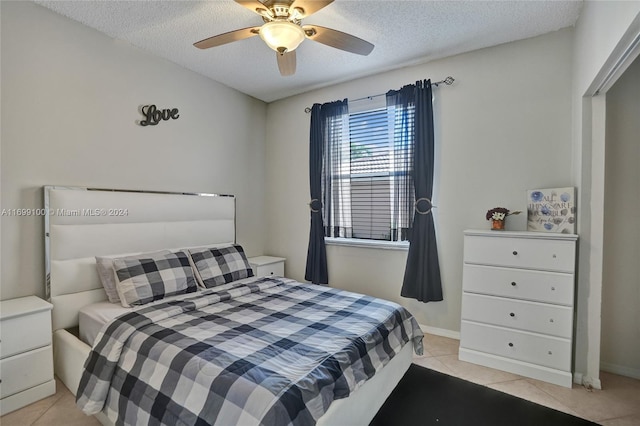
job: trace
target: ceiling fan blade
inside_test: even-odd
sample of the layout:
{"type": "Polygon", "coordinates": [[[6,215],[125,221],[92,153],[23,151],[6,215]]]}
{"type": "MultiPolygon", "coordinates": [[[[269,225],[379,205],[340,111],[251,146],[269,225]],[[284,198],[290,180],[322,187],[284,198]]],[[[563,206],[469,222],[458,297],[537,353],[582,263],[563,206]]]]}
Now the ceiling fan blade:
{"type": "Polygon", "coordinates": [[[254,36],[258,35],[260,27],[249,27],[237,30],[236,30],[210,37],[194,43],[194,46],[200,49],[205,49],[218,46],[232,42],[248,38],[254,36]]]}
{"type": "Polygon", "coordinates": [[[281,76],[289,76],[295,74],[296,68],[296,50],[290,52],[286,52],[282,54],[276,52],[277,61],[281,76]]]}
{"type": "Polygon", "coordinates": [[[294,1],[289,8],[293,8],[298,9],[300,18],[306,17],[316,12],[332,3],[335,0],[294,0],[294,1]]]}
{"type": "Polygon", "coordinates": [[[235,2],[248,9],[262,16],[271,15],[270,11],[268,9],[264,4],[257,0],[235,0],[235,2]]]}
{"type": "Polygon", "coordinates": [[[336,30],[315,25],[306,25],[302,27],[305,32],[306,37],[312,40],[338,49],[365,56],[373,51],[374,45],[364,40],[349,34],[336,30]]]}

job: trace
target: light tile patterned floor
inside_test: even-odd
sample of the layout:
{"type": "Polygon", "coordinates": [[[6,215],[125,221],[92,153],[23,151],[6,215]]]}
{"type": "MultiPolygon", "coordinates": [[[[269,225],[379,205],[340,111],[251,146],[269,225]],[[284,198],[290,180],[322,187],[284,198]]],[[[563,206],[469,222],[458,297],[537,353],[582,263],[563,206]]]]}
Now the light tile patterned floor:
{"type": "MultiPolygon", "coordinates": [[[[640,426],[640,381],[603,372],[600,378],[604,389],[590,391],[580,386],[575,385],[570,389],[496,370],[464,362],[458,360],[458,340],[432,335],[425,335],[425,356],[414,357],[414,363],[504,392],[580,417],[608,426],[640,426]]],[[[0,426],[71,426],[100,425],[94,417],[87,417],[75,407],[73,396],[59,380],[56,394],[0,418],[0,426]]]]}
{"type": "Polygon", "coordinates": [[[459,341],[444,337],[426,334],[424,344],[426,349],[424,357],[414,357],[414,363],[429,368],[504,392],[561,411],[607,426],[640,426],[640,380],[633,379],[604,372],[600,374],[603,390],[588,390],[581,386],[574,384],[572,389],[567,388],[458,360],[458,349],[459,341]]]}

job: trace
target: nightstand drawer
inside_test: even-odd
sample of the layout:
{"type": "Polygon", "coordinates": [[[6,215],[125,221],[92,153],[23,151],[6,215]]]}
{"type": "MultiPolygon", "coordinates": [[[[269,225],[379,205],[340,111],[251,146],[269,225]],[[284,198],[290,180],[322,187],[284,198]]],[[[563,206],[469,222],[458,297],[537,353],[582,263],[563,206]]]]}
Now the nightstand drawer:
{"type": "Polygon", "coordinates": [[[53,380],[53,367],[52,346],[50,345],[45,347],[10,357],[0,360],[0,377],[1,381],[0,392],[0,399],[53,380]]]}
{"type": "Polygon", "coordinates": [[[463,291],[469,292],[556,304],[560,305],[573,306],[574,302],[574,276],[570,274],[509,268],[492,267],[477,265],[465,264],[463,271],[463,291]]]}
{"type": "Polygon", "coordinates": [[[253,270],[255,276],[259,277],[270,276],[284,276],[284,268],[285,258],[276,257],[270,256],[256,256],[258,257],[247,258],[253,270]]]}
{"type": "Polygon", "coordinates": [[[572,327],[573,307],[552,305],[534,302],[520,301],[497,297],[474,294],[464,293],[462,303],[462,319],[527,331],[540,333],[570,339],[572,335],[572,327]]]}
{"type": "Polygon", "coordinates": [[[275,275],[273,276],[284,276],[284,262],[280,262],[272,264],[266,265],[261,265],[253,267],[254,273],[258,277],[275,275]]]}
{"type": "Polygon", "coordinates": [[[51,312],[47,310],[4,319],[0,323],[0,360],[29,350],[43,347],[51,344],[51,312]]]}
{"type": "Polygon", "coordinates": [[[575,245],[573,241],[532,238],[520,238],[516,237],[506,238],[489,238],[481,236],[466,235],[464,245],[464,262],[468,263],[545,270],[573,273],[575,266],[575,245]]]}
{"type": "Polygon", "coordinates": [[[470,322],[463,320],[461,324],[461,347],[509,358],[564,371],[570,371],[571,365],[571,340],[544,336],[540,335],[470,322]]]}

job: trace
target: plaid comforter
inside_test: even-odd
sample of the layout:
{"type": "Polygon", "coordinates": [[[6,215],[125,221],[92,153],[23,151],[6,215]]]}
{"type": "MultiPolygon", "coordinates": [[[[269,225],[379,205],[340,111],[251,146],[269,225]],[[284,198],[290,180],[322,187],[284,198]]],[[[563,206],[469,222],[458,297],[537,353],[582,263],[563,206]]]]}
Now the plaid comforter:
{"type": "Polygon", "coordinates": [[[119,317],[103,328],[86,362],[77,394],[77,404],[87,415],[103,411],[115,424],[203,425],[312,425],[324,414],[333,400],[346,397],[382,368],[410,341],[417,353],[422,353],[422,333],[415,319],[403,308],[392,302],[321,286],[303,284],[283,278],[253,278],[152,306],[142,307],[119,317]]]}

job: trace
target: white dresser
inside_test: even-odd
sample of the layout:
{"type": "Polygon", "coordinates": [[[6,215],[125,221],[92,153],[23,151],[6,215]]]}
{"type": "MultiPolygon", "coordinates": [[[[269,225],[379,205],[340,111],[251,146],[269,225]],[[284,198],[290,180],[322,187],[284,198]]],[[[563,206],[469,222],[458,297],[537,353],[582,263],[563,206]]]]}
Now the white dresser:
{"type": "Polygon", "coordinates": [[[464,234],[464,256],[462,314],[459,359],[568,387],[572,385],[572,370],[574,297],[577,235],[528,232],[466,230],[464,234]]]}
{"type": "Polygon", "coordinates": [[[258,277],[269,276],[271,275],[284,277],[284,268],[285,258],[269,256],[256,256],[258,257],[247,258],[254,272],[254,275],[258,277]]]}
{"type": "Polygon", "coordinates": [[[51,313],[52,305],[35,296],[0,301],[0,416],[55,393],[55,385],[53,367],[51,313]]]}

